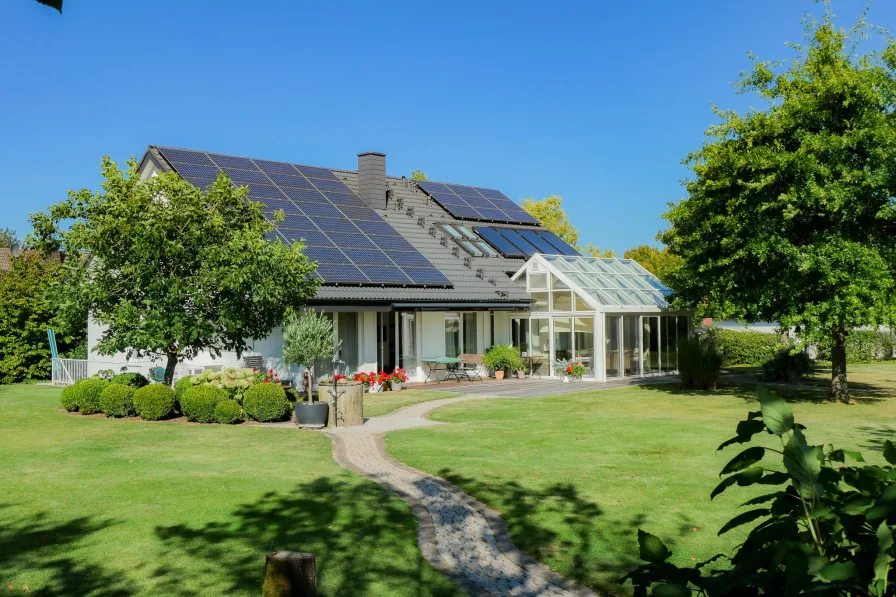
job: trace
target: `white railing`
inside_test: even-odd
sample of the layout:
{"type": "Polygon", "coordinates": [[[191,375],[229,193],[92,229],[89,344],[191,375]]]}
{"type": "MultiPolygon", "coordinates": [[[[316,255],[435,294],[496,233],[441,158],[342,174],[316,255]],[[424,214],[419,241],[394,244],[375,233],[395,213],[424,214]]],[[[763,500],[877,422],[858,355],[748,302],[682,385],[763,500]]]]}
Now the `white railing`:
{"type": "Polygon", "coordinates": [[[88,372],[88,360],[54,358],[52,361],[52,385],[66,386],[71,385],[80,380],[89,377],[88,372]]]}

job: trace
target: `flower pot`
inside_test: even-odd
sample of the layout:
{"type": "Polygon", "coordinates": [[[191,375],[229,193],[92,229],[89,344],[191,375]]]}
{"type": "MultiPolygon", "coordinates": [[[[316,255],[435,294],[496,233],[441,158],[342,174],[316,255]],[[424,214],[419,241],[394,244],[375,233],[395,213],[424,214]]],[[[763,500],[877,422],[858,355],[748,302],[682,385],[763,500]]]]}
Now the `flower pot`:
{"type": "Polygon", "coordinates": [[[526,379],[527,376],[525,372],[521,371],[518,371],[517,374],[518,379],[526,379]]]}
{"type": "Polygon", "coordinates": [[[371,384],[368,390],[369,393],[380,393],[384,391],[384,389],[383,384],[371,384]]]}
{"type": "Polygon", "coordinates": [[[402,391],[404,388],[404,382],[397,382],[393,381],[391,384],[392,387],[392,391],[402,391]]]}
{"type": "Polygon", "coordinates": [[[570,381],[570,379],[568,375],[564,375],[562,379],[562,382],[565,383],[569,383],[570,381]]]}
{"type": "Polygon", "coordinates": [[[580,376],[574,376],[571,378],[572,382],[573,382],[577,383],[582,381],[582,377],[580,376]]]}
{"type": "Polygon", "coordinates": [[[496,380],[503,380],[505,374],[504,370],[496,370],[495,372],[495,376],[496,380]]]}
{"type": "Polygon", "coordinates": [[[294,411],[297,423],[300,426],[308,428],[323,428],[327,423],[329,406],[326,402],[316,402],[312,403],[304,402],[297,402],[294,407],[294,411]]]}

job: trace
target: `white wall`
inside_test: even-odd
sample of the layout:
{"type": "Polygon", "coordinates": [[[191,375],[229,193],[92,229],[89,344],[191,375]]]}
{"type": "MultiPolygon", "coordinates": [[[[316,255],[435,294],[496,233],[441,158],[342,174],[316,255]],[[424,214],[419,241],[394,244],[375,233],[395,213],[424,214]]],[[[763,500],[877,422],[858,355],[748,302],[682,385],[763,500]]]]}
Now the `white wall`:
{"type": "Polygon", "coordinates": [[[510,313],[505,311],[497,311],[492,313],[492,315],[495,319],[495,336],[493,344],[510,344],[511,338],[510,313]]]}

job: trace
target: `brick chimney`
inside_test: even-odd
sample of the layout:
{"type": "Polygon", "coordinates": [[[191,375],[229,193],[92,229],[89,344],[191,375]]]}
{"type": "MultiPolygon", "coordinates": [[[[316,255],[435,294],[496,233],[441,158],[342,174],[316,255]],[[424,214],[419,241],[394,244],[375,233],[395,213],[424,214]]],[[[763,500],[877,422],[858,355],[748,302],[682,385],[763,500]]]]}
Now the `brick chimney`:
{"type": "Polygon", "coordinates": [[[358,153],[358,184],[360,197],[374,209],[384,210],[387,208],[386,201],[387,186],[385,166],[386,154],[377,152],[358,153]]]}

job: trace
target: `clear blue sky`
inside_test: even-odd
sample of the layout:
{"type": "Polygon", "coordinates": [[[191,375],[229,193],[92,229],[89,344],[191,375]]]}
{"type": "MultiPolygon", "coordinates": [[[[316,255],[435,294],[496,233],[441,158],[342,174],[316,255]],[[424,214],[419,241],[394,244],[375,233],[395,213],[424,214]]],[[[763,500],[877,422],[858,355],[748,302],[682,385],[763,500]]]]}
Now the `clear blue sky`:
{"type": "MultiPolygon", "coordinates": [[[[749,49],[768,60],[791,56],[783,42],[801,40],[801,15],[821,8],[808,0],[693,0],[689,2],[424,2],[178,1],[66,0],[64,16],[31,0],[4,0],[0,7],[0,225],[28,232],[28,214],[62,199],[69,188],[97,187],[99,158],[106,153],[119,160],[141,155],[148,144],[161,144],[350,169],[360,151],[386,151],[388,173],[399,176],[419,167],[433,179],[498,188],[515,200],[558,194],[584,241],[617,250],[654,241],[666,204],[683,196],[679,182],[687,173],[679,160],[701,144],[704,129],[714,122],[709,103],[740,110],[750,103],[729,85],[748,64],[749,49]]],[[[896,6],[882,2],[871,11],[871,22],[896,30],[896,6]]],[[[836,0],[834,6],[844,25],[852,24],[862,1],[836,0]]]]}

